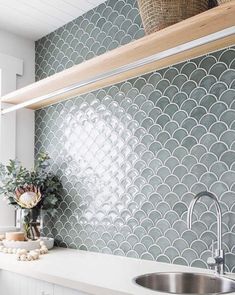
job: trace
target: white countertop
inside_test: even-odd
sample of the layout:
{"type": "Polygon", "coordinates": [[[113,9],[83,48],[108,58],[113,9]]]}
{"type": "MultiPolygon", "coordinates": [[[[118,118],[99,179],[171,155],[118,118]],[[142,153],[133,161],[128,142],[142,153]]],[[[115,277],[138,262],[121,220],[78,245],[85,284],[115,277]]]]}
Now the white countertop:
{"type": "MultiPolygon", "coordinates": [[[[46,255],[41,256],[40,260],[29,262],[25,262],[17,261],[14,255],[0,253],[0,269],[11,271],[30,277],[77,290],[93,295],[161,295],[164,293],[149,290],[138,286],[133,282],[133,278],[139,275],[155,272],[188,272],[211,273],[211,271],[197,268],[193,268],[163,263],[116,256],[62,248],[56,248],[46,255]]],[[[235,273],[230,277],[235,279],[235,273]]],[[[235,294],[234,292],[229,294],[235,294]]]]}

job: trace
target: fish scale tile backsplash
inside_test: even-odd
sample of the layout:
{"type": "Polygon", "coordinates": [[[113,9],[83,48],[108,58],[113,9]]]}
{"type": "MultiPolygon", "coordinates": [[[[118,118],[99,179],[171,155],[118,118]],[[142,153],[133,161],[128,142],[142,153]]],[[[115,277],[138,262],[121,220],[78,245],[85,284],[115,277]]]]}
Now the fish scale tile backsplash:
{"type": "Polygon", "coordinates": [[[124,45],[135,39],[138,39],[144,36],[143,28],[136,0],[109,0],[81,16],[52,33],[44,37],[36,42],[36,81],[41,79],[70,67],[75,64],[78,64],[95,56],[100,55],[121,45],[124,45]]]}
{"type": "MultiPolygon", "coordinates": [[[[193,230],[187,229],[186,218],[188,205],[195,194],[201,191],[208,190],[216,194],[221,203],[223,214],[223,246],[227,253],[226,270],[235,272],[235,47],[229,48],[99,90],[79,96],[46,108],[36,111],[36,154],[40,151],[48,152],[52,160],[52,169],[60,178],[63,184],[62,199],[56,218],[44,217],[44,234],[55,237],[57,245],[61,246],[126,256],[200,267],[207,267],[205,260],[211,255],[212,240],[216,240],[216,212],[211,201],[206,198],[195,206],[193,230]]],[[[79,26],[85,19],[87,25],[82,34],[83,40],[89,40],[89,34],[94,28],[94,23],[90,23],[92,16],[98,14],[106,19],[110,13],[115,13],[115,7],[126,8],[125,12],[132,16],[133,24],[138,19],[138,37],[143,34],[135,1],[107,1],[91,13],[76,20],[37,42],[37,80],[88,58],[88,53],[99,54],[87,47],[81,54],[76,49],[74,57],[66,53],[69,48],[75,48],[80,42],[76,34],[73,45],[73,25],[79,26]],[[62,51],[56,47],[64,44],[62,51]],[[60,58],[65,60],[60,66],[60,58]],[[78,61],[75,56],[82,56],[78,61]]],[[[116,26],[108,22],[110,27],[120,28],[120,24],[116,26]]],[[[122,44],[117,41],[114,47],[122,44]]]]}

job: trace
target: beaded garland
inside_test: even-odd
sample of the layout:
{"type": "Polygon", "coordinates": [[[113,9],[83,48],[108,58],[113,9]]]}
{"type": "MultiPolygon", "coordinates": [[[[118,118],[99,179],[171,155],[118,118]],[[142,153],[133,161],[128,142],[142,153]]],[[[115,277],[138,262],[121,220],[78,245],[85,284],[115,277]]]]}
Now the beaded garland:
{"type": "Polygon", "coordinates": [[[2,252],[6,254],[15,254],[18,261],[31,261],[39,259],[40,255],[46,254],[48,253],[48,249],[45,244],[44,241],[40,241],[40,249],[38,249],[27,251],[26,249],[14,248],[8,248],[3,246],[3,243],[1,239],[0,241],[0,252],[2,252]]]}

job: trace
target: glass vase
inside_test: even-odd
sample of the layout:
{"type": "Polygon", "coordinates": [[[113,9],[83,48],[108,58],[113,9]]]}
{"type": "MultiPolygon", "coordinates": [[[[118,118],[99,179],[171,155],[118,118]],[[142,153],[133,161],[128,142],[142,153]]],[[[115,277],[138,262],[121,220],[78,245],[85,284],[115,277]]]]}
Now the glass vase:
{"type": "Polygon", "coordinates": [[[41,210],[37,208],[33,208],[31,209],[20,209],[20,211],[17,218],[17,224],[19,228],[20,226],[21,231],[25,233],[25,237],[28,239],[33,240],[35,240],[40,237],[41,223],[41,210]]]}

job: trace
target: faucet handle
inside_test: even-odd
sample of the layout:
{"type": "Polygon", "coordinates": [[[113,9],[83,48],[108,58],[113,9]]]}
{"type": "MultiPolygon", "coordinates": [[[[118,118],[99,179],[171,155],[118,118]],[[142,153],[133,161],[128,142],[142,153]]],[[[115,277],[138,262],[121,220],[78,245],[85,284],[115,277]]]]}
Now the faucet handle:
{"type": "Polygon", "coordinates": [[[224,251],[220,249],[218,249],[214,250],[214,245],[215,241],[212,241],[212,247],[211,245],[212,251],[212,256],[207,259],[207,263],[210,269],[212,269],[214,268],[217,274],[223,274],[224,272],[224,266],[225,260],[224,251]]]}
{"type": "Polygon", "coordinates": [[[207,263],[210,269],[211,269],[216,266],[217,263],[215,258],[211,257],[210,256],[207,260],[207,263]]]}

